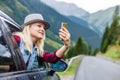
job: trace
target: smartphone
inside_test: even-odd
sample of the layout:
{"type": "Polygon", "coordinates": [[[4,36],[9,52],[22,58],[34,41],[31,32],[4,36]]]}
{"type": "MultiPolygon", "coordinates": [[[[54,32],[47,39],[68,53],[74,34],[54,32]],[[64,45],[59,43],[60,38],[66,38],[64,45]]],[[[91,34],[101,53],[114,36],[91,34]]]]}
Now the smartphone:
{"type": "Polygon", "coordinates": [[[61,27],[65,27],[67,30],[68,24],[66,22],[62,22],[61,25],[61,27]]]}
{"type": "MultiPolygon", "coordinates": [[[[61,25],[61,27],[63,27],[67,29],[68,25],[66,22],[62,22],[61,25]]],[[[59,39],[62,41],[63,41],[63,39],[59,39]]]]}

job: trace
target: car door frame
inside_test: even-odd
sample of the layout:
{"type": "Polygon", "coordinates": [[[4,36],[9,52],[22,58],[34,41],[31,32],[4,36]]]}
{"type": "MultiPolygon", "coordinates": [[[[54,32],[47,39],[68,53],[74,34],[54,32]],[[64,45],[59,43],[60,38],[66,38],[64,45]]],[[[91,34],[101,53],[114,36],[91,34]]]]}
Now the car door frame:
{"type": "Polygon", "coordinates": [[[12,35],[12,33],[9,26],[10,24],[12,28],[17,28],[15,29],[20,30],[17,26],[17,25],[13,23],[13,20],[12,22],[3,17],[4,15],[1,17],[0,15],[0,21],[1,27],[0,28],[3,35],[4,41],[5,39],[6,44],[9,49],[13,60],[14,60],[14,64],[16,68],[17,72],[19,70],[25,70],[26,68],[26,66],[21,53],[17,44],[15,40],[12,35]]]}

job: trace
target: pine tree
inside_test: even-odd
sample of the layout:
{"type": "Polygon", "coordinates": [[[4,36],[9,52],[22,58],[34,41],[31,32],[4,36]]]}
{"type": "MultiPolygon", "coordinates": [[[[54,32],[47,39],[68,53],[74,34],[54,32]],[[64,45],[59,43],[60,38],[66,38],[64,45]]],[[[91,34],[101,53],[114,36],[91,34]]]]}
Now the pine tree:
{"type": "Polygon", "coordinates": [[[84,41],[83,42],[83,54],[88,55],[89,55],[88,52],[89,52],[89,48],[88,44],[84,41]]]}
{"type": "Polygon", "coordinates": [[[67,59],[68,59],[74,56],[74,50],[73,52],[74,48],[75,47],[71,47],[67,53],[68,54],[64,57],[67,59]]]}
{"type": "Polygon", "coordinates": [[[119,33],[118,35],[119,22],[119,18],[120,20],[119,15],[119,6],[117,6],[114,12],[113,16],[113,20],[110,26],[110,28],[111,34],[109,38],[108,38],[110,42],[110,44],[115,44],[118,38],[119,33]]]}
{"type": "Polygon", "coordinates": [[[108,24],[105,30],[105,32],[103,36],[101,44],[100,51],[104,53],[107,49],[108,46],[110,42],[108,39],[110,35],[109,27],[108,24]]]}
{"type": "Polygon", "coordinates": [[[92,56],[94,56],[99,52],[99,48],[96,48],[93,53],[92,56]]]}
{"type": "Polygon", "coordinates": [[[89,48],[88,55],[91,55],[92,54],[92,50],[90,45],[89,48]]]}
{"type": "Polygon", "coordinates": [[[77,40],[77,41],[74,47],[74,51],[75,55],[79,55],[82,54],[87,55],[89,51],[88,45],[85,41],[84,42],[80,36],[77,40]]]}
{"type": "Polygon", "coordinates": [[[89,50],[88,45],[87,43],[83,41],[81,37],[78,37],[77,41],[76,41],[75,45],[70,48],[66,56],[67,59],[81,54],[88,54],[89,50]]]}
{"type": "Polygon", "coordinates": [[[74,48],[74,54],[75,56],[83,53],[83,50],[82,39],[80,36],[77,40],[77,41],[74,48]]]}
{"type": "Polygon", "coordinates": [[[108,24],[105,30],[105,33],[104,33],[102,41],[100,50],[102,51],[100,52],[106,52],[108,46],[111,45],[115,45],[117,40],[118,40],[120,33],[119,29],[120,30],[119,18],[120,20],[119,13],[119,7],[118,5],[115,9],[114,13],[113,14],[113,20],[110,26],[108,24]]]}

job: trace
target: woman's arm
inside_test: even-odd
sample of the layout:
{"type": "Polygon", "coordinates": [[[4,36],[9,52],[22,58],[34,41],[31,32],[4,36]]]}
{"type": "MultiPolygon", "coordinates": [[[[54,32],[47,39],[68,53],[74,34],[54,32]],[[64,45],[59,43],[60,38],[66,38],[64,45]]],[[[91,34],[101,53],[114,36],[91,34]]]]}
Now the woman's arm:
{"type": "Polygon", "coordinates": [[[68,30],[66,28],[62,27],[60,30],[59,36],[62,41],[63,41],[64,45],[56,52],[56,56],[60,58],[63,57],[67,49],[69,48],[70,44],[70,34],[68,30]]]}
{"type": "Polygon", "coordinates": [[[60,33],[59,34],[60,38],[64,43],[64,45],[59,49],[53,53],[45,52],[42,57],[39,55],[38,56],[38,60],[39,62],[42,61],[53,63],[58,61],[59,59],[63,58],[66,51],[69,47],[70,45],[70,34],[67,29],[65,29],[64,27],[60,29],[60,33]]]}

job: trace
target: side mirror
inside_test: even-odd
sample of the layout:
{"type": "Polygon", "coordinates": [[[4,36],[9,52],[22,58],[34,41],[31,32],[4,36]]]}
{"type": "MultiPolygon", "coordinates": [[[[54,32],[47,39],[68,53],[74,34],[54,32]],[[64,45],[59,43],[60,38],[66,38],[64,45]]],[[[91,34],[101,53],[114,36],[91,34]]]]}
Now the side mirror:
{"type": "Polygon", "coordinates": [[[60,60],[55,63],[51,64],[51,67],[53,71],[61,72],[66,70],[68,66],[69,65],[65,62],[66,61],[60,60]]]}

